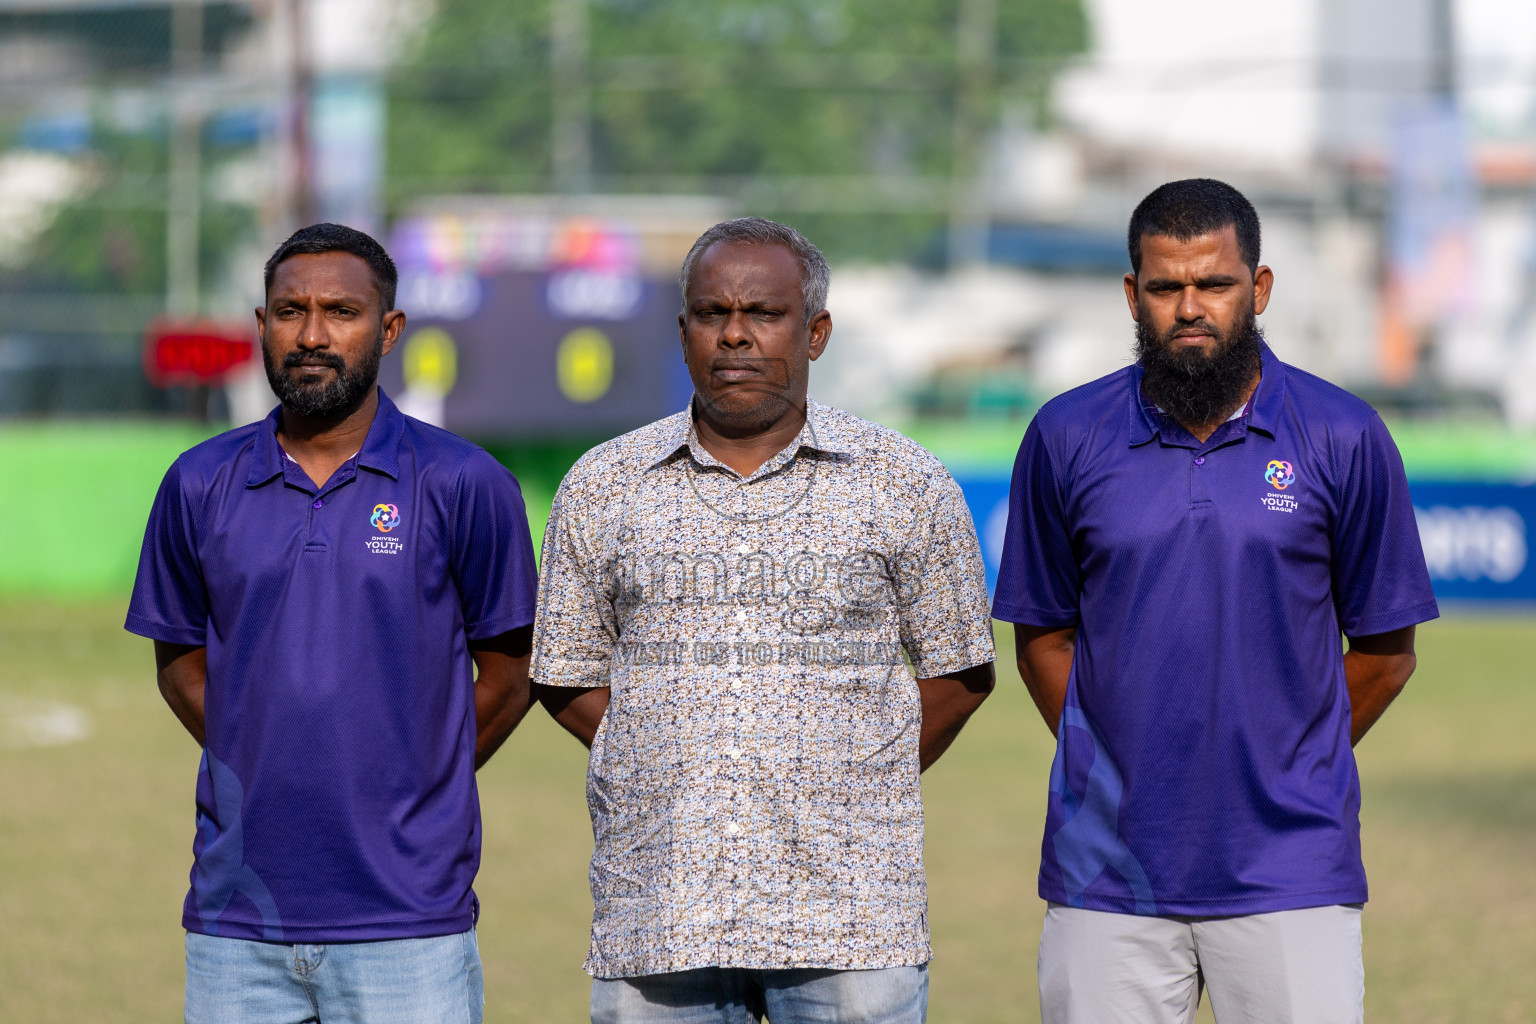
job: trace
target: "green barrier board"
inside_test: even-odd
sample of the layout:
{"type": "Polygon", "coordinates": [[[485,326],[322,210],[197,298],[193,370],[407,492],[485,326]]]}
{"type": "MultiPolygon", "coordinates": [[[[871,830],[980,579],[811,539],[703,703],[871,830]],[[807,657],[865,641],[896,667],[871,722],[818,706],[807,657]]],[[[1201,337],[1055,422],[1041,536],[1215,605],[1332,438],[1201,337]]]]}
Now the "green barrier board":
{"type": "MultiPolygon", "coordinates": [[[[0,505],[0,597],[84,598],[125,594],[132,581],[147,514],[163,474],[179,453],[212,433],[209,429],[182,423],[103,422],[0,425],[0,478],[6,482],[0,505]]],[[[1536,433],[1514,433],[1484,424],[1391,423],[1410,475],[1419,479],[1529,482],[1536,479],[1536,433]]],[[[933,421],[902,424],[900,428],[932,450],[957,474],[1007,476],[1025,425],[1023,420],[933,421]]],[[[520,478],[537,551],[555,489],[568,466],[595,440],[535,444],[493,443],[486,447],[520,478]]]]}
{"type": "Polygon", "coordinates": [[[5,480],[5,498],[0,503],[0,595],[64,597],[124,593],[131,584],[147,515],[163,474],[179,453],[208,436],[210,431],[186,424],[43,424],[0,427],[0,479],[5,480]]]}

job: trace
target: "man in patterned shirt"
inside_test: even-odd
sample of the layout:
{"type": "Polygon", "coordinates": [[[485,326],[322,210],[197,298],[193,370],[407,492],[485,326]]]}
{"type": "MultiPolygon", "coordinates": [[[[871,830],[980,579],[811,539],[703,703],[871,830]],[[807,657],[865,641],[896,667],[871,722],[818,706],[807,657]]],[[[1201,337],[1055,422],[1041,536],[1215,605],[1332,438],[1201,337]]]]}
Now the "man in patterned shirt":
{"type": "Polygon", "coordinates": [[[546,533],[531,672],[550,714],[591,748],[587,794],[596,838],[590,875],[595,911],[587,970],[593,975],[592,1020],[606,1022],[920,1022],[926,1017],[928,942],[919,772],[939,758],[992,688],[994,654],[979,547],[961,492],[940,463],[914,441],[807,398],[808,367],[828,343],[827,266],[820,252],[791,227],[746,217],[716,225],[695,242],[682,267],[681,341],[696,393],[687,410],[600,446],[579,460],[559,489],[546,533]]]}

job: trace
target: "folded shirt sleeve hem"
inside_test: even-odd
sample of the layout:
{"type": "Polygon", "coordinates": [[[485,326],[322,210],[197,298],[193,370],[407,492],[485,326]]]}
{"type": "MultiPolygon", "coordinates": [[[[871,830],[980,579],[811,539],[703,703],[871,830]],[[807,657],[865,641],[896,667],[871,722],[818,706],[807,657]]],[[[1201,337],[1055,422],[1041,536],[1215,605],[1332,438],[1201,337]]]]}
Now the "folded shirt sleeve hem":
{"type": "Polygon", "coordinates": [[[206,627],[176,626],[157,622],[131,612],[126,616],[125,629],[130,632],[154,640],[171,643],[195,646],[202,646],[206,644],[206,627]]]}
{"type": "Polygon", "coordinates": [[[1346,636],[1367,636],[1390,632],[1437,618],[1439,614],[1437,602],[1432,599],[1409,607],[1364,618],[1354,623],[1340,626],[1346,636]]]}
{"type": "Polygon", "coordinates": [[[531,607],[522,608],[496,618],[473,624],[466,624],[466,638],[471,641],[490,639],[507,632],[534,624],[534,611],[531,607]]]}
{"type": "Polygon", "coordinates": [[[998,620],[1023,625],[1050,628],[1064,628],[1077,626],[1081,620],[1077,611],[1049,610],[1036,607],[999,601],[994,603],[992,617],[998,620]]]}
{"type": "Polygon", "coordinates": [[[609,663],[606,659],[600,662],[547,658],[542,658],[534,665],[531,674],[532,682],[539,685],[553,687],[586,688],[604,687],[610,685],[609,663]]]}

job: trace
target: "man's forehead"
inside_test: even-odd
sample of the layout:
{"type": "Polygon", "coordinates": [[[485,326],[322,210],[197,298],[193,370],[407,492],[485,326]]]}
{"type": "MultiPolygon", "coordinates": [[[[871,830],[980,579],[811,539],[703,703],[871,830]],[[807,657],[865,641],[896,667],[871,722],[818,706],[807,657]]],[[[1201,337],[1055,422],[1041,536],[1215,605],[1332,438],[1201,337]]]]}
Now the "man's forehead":
{"type": "Polygon", "coordinates": [[[1144,263],[1149,259],[1235,259],[1241,261],[1242,257],[1235,226],[1230,224],[1209,232],[1185,238],[1170,234],[1146,232],[1140,239],[1141,256],[1144,263]]]}
{"type": "Polygon", "coordinates": [[[366,292],[377,298],[382,297],[371,267],[365,260],[353,253],[337,251],[335,252],[295,254],[285,259],[274,268],[271,292],[296,293],[321,292],[352,294],[366,292]]]}
{"type": "Polygon", "coordinates": [[[776,242],[761,243],[735,240],[721,240],[710,245],[701,256],[696,277],[718,278],[715,284],[748,283],[759,285],[782,283],[781,279],[792,279],[797,286],[801,270],[799,260],[789,248],[776,242]]]}

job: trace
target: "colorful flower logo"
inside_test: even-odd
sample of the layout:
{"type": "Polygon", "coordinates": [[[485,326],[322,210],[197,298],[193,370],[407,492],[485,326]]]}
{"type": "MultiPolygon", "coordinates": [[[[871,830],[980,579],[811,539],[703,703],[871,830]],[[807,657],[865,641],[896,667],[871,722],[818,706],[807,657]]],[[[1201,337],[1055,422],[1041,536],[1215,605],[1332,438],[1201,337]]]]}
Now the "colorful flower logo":
{"type": "Polygon", "coordinates": [[[395,504],[386,504],[380,503],[373,508],[370,520],[371,524],[383,533],[387,533],[400,524],[401,520],[398,508],[395,504]]]}
{"type": "Polygon", "coordinates": [[[1287,461],[1273,460],[1268,463],[1264,476],[1265,480],[1273,487],[1278,490],[1284,490],[1296,481],[1292,465],[1287,461]]]}

